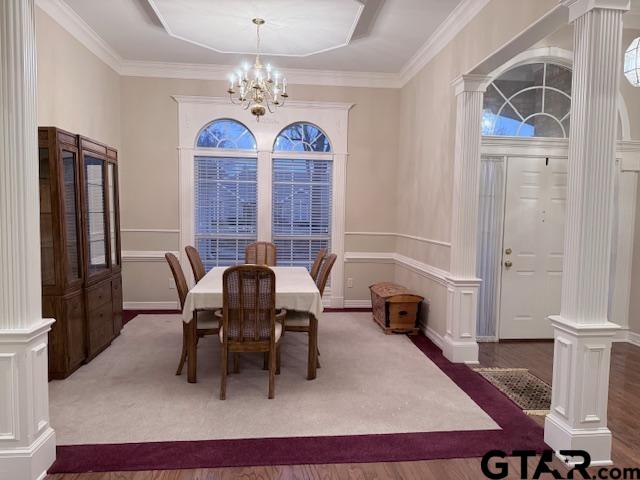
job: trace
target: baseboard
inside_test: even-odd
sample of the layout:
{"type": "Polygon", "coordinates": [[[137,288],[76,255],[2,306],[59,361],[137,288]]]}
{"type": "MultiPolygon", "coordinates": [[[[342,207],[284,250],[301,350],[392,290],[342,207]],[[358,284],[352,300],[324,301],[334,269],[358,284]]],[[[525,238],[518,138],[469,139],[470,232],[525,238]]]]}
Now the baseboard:
{"type": "Polygon", "coordinates": [[[0,446],[0,478],[10,480],[43,480],[47,475],[47,471],[56,459],[56,439],[54,429],[48,428],[30,447],[2,450],[0,446]]]}
{"type": "Polygon", "coordinates": [[[179,309],[178,302],[123,302],[123,310],[175,310],[179,309]]]}
{"type": "Polygon", "coordinates": [[[479,343],[494,343],[499,342],[499,340],[497,336],[477,336],[475,340],[479,343]]]}
{"type": "Polygon", "coordinates": [[[371,300],[369,299],[367,300],[344,300],[344,308],[370,308],[372,307],[371,300]]]}
{"type": "Polygon", "coordinates": [[[421,330],[422,330],[426,337],[430,339],[440,350],[444,350],[444,337],[430,327],[424,325],[420,325],[421,330]]]}
{"type": "Polygon", "coordinates": [[[627,342],[632,344],[638,347],[640,347],[640,333],[639,333],[628,331],[627,334],[627,342]]]}

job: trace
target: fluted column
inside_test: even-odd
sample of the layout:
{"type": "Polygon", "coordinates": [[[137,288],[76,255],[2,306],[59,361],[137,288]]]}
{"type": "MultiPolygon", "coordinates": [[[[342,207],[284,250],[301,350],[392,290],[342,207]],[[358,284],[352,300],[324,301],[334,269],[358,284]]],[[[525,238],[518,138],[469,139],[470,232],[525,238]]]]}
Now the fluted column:
{"type": "Polygon", "coordinates": [[[553,390],[551,411],[545,422],[545,440],[554,450],[581,449],[589,451],[594,462],[603,465],[610,464],[611,434],[607,427],[607,409],[611,340],[618,326],[608,321],[609,281],[612,235],[613,183],[615,172],[615,152],[617,117],[617,98],[622,65],[622,16],[629,8],[629,0],[564,0],[564,4],[570,9],[570,19],[574,26],[574,62],[572,96],[572,117],[570,137],[561,314],[551,318],[555,333],[553,390]]]}
{"type": "Polygon", "coordinates": [[[483,106],[483,96],[490,78],[478,75],[463,75],[454,82],[457,105],[452,213],[451,241],[451,258],[450,275],[447,279],[448,288],[446,333],[444,339],[444,355],[453,362],[475,363],[478,359],[478,346],[476,340],[476,327],[478,294],[480,282],[476,275],[477,235],[482,110],[483,106]]]}
{"type": "Polygon", "coordinates": [[[15,480],[30,480],[43,478],[46,471],[55,458],[55,435],[49,424],[47,349],[48,333],[52,320],[43,320],[41,310],[39,199],[36,99],[36,66],[34,0],[1,0],[0,5],[0,478],[15,480]]]}

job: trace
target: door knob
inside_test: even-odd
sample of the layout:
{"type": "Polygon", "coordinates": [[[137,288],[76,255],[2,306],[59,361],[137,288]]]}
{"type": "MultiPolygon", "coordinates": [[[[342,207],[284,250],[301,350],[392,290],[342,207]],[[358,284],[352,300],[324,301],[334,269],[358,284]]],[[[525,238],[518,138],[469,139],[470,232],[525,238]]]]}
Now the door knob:
{"type": "Polygon", "coordinates": [[[512,267],[513,264],[512,261],[508,260],[506,262],[505,260],[504,266],[508,268],[512,267]]]}
{"type": "Polygon", "coordinates": [[[511,248],[507,248],[505,251],[505,254],[510,255],[512,254],[512,250],[511,248]]]}

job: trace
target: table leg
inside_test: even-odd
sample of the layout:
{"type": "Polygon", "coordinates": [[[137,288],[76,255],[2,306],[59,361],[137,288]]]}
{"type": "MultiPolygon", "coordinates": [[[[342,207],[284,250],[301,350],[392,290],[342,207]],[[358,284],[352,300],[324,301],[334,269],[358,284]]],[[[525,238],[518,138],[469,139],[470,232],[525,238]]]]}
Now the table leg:
{"type": "Polygon", "coordinates": [[[188,334],[187,332],[188,340],[188,383],[197,383],[197,321],[196,316],[194,311],[194,316],[192,320],[188,325],[188,334]]]}
{"type": "Polygon", "coordinates": [[[314,314],[309,314],[309,319],[310,323],[309,334],[308,357],[308,374],[307,379],[312,380],[316,378],[317,360],[317,349],[318,327],[318,323],[317,319],[314,314]]]}

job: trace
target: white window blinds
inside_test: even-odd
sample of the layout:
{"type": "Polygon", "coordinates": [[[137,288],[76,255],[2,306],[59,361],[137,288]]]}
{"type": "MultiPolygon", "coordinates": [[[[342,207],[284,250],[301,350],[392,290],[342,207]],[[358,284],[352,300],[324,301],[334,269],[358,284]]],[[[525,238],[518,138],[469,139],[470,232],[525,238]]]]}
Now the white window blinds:
{"type": "Polygon", "coordinates": [[[195,156],[195,235],[196,247],[200,254],[207,271],[216,266],[228,266],[244,262],[244,254],[246,246],[257,239],[257,158],[232,158],[213,156],[195,156]]]}
{"type": "Polygon", "coordinates": [[[277,247],[278,265],[302,266],[310,268],[317,253],[322,247],[330,251],[332,200],[332,161],[316,159],[273,158],[273,240],[277,247]]]}

